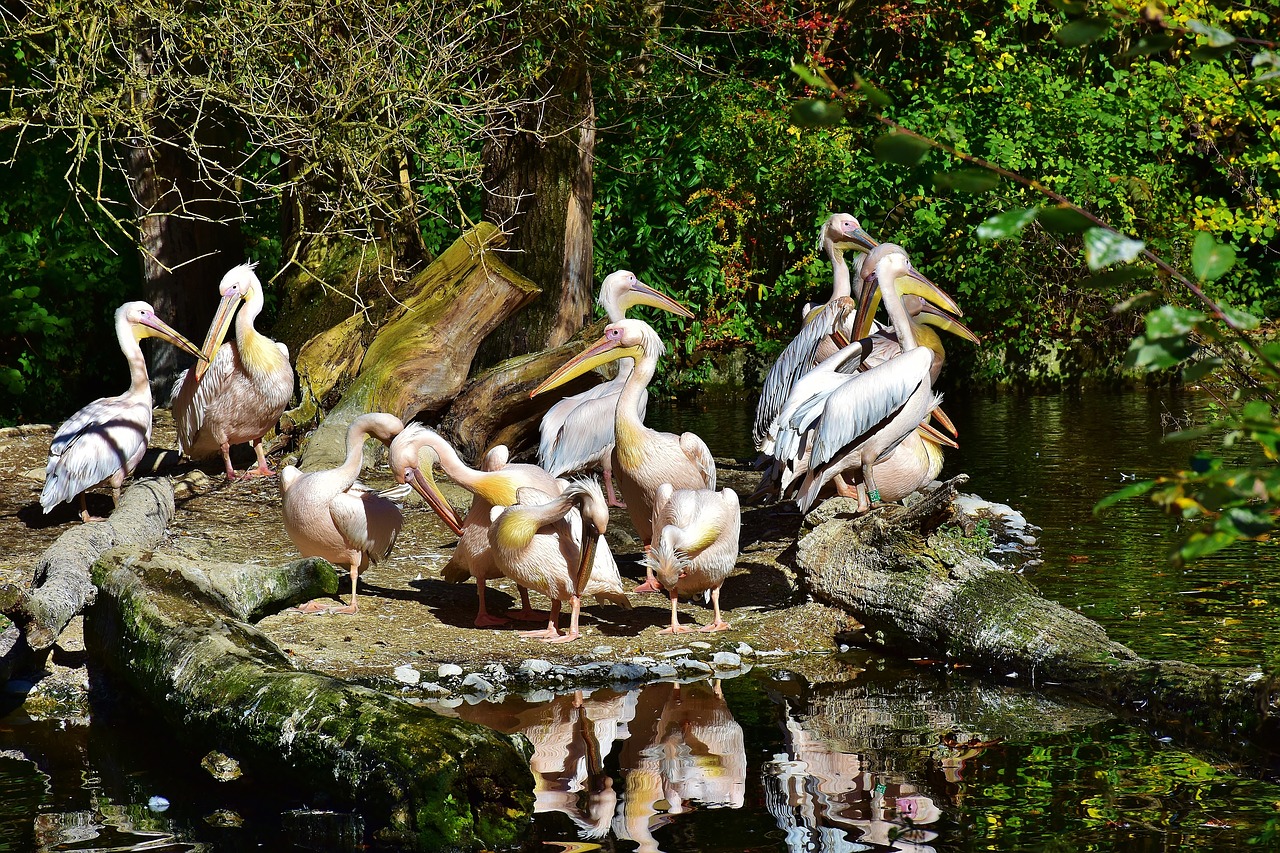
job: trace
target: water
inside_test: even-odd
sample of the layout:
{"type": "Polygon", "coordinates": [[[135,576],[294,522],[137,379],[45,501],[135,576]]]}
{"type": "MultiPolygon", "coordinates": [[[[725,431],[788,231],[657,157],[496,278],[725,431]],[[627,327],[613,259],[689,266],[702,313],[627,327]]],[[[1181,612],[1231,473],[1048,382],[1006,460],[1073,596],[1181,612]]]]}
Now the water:
{"type": "MultiPolygon", "coordinates": [[[[534,743],[539,807],[531,849],[682,851],[844,851],[1191,850],[1280,849],[1280,788],[1267,768],[1241,768],[1095,708],[860,654],[850,654],[838,682],[811,688],[782,669],[761,669],[733,680],[559,697],[552,704],[465,705],[448,712],[526,735],[534,743]]],[[[1277,663],[1280,646],[1267,632],[1280,598],[1273,547],[1246,545],[1176,571],[1165,558],[1178,532],[1174,523],[1140,498],[1096,518],[1090,507],[1130,478],[1156,476],[1184,463],[1190,450],[1158,441],[1174,421],[1206,417],[1206,400],[1193,394],[1164,393],[949,397],[945,407],[961,429],[961,451],[950,453],[945,475],[966,471],[975,493],[1013,505],[1039,526],[1044,565],[1031,577],[1044,593],[1095,618],[1138,652],[1214,665],[1277,663]]],[[[0,715],[0,851],[303,849],[281,810],[325,807],[301,791],[263,791],[248,780],[216,784],[180,744],[144,721],[47,722],[0,715]],[[148,805],[159,795],[171,804],[161,812],[148,805]]],[[[652,407],[653,419],[668,429],[695,429],[719,456],[749,457],[751,401],[702,397],[696,405],[652,407]]]]}

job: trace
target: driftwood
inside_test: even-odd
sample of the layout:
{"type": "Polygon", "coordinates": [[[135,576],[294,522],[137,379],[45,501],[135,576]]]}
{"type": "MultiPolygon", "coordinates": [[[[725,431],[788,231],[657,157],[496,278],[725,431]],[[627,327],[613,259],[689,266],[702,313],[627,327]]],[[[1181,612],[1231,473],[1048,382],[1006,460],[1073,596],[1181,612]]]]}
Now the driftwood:
{"type": "Polygon", "coordinates": [[[136,693],[166,722],[189,738],[234,756],[251,776],[289,779],[308,791],[324,791],[360,810],[380,838],[424,850],[463,850],[506,847],[519,841],[530,823],[533,784],[526,757],[513,740],[476,725],[444,717],[392,695],[293,667],[281,648],[240,616],[270,612],[315,593],[316,586],[336,586],[336,573],[321,561],[299,561],[282,570],[197,564],[174,556],[123,548],[110,551],[93,568],[100,596],[86,614],[86,644],[93,662],[136,693]]]}
{"type": "Polygon", "coordinates": [[[174,495],[170,483],[164,479],[138,481],[124,491],[119,505],[108,520],[77,525],[64,532],[41,556],[34,568],[30,589],[10,584],[0,585],[0,610],[13,624],[0,635],[0,684],[16,674],[33,674],[41,672],[53,646],[68,623],[93,601],[96,591],[90,576],[90,569],[99,556],[112,547],[125,544],[153,547],[161,541],[174,512],[174,495]]]}
{"type": "Polygon", "coordinates": [[[1193,718],[1201,731],[1227,739],[1253,735],[1274,744],[1280,705],[1280,685],[1257,670],[1203,668],[1177,661],[1151,661],[1109,638],[1099,624],[1040,596],[1024,577],[994,564],[968,548],[956,527],[940,528],[951,516],[956,483],[952,480],[909,507],[887,507],[854,519],[849,499],[831,499],[809,515],[815,526],[798,541],[797,562],[814,597],[851,611],[866,627],[861,642],[893,648],[904,654],[930,656],[996,673],[1007,682],[1017,680],[1038,687],[1058,685],[1089,698],[1127,707],[1172,727],[1193,718]]]}
{"type": "Polygon", "coordinates": [[[537,446],[540,420],[553,403],[566,396],[578,393],[601,381],[601,374],[593,371],[545,394],[531,399],[530,392],[552,373],[602,334],[607,321],[602,319],[583,329],[566,343],[554,348],[509,359],[489,369],[468,383],[458,395],[440,425],[440,429],[465,458],[477,459],[493,445],[504,444],[515,454],[537,446]]]}
{"type": "Polygon", "coordinates": [[[310,341],[298,355],[297,368],[305,397],[321,401],[343,382],[331,365],[344,374],[359,372],[310,439],[304,454],[304,467],[311,469],[338,465],[344,457],[347,426],[359,415],[374,411],[387,411],[407,421],[420,413],[439,413],[464,385],[478,345],[504,319],[538,295],[537,286],[505,265],[494,251],[504,238],[495,226],[483,223],[457,240],[414,280],[413,294],[392,312],[365,350],[349,325],[363,322],[355,317],[310,341]]]}

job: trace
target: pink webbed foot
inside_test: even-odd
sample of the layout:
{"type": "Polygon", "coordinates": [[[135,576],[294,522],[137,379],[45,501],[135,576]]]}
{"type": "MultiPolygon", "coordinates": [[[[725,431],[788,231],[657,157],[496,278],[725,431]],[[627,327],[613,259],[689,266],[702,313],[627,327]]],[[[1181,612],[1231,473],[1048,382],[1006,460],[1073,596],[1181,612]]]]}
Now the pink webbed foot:
{"type": "Polygon", "coordinates": [[[561,635],[554,627],[541,630],[535,631],[522,631],[518,632],[518,636],[534,639],[541,639],[549,642],[554,641],[558,641],[561,635]]]}
{"type": "Polygon", "coordinates": [[[695,630],[691,627],[680,625],[672,625],[659,631],[660,634],[677,634],[693,632],[695,630]]]}
{"type": "Polygon", "coordinates": [[[550,643],[564,643],[576,640],[581,636],[579,632],[567,632],[553,638],[549,637],[543,639],[543,642],[550,643]]]}
{"type": "Polygon", "coordinates": [[[654,579],[650,579],[638,585],[633,589],[633,593],[637,594],[653,592],[661,592],[661,587],[654,579]]]}
{"type": "Polygon", "coordinates": [[[311,615],[331,612],[332,606],[316,600],[305,603],[296,607],[288,608],[288,612],[296,612],[311,615]]]}
{"type": "Polygon", "coordinates": [[[696,630],[705,633],[716,632],[729,630],[730,626],[727,622],[722,620],[720,621],[711,623],[696,630]]]}
{"type": "Polygon", "coordinates": [[[474,621],[475,627],[494,627],[506,624],[509,620],[506,618],[485,613],[477,615],[474,621]]]}
{"type": "Polygon", "coordinates": [[[519,610],[509,614],[509,618],[519,621],[536,622],[545,622],[549,616],[549,612],[541,610],[534,609],[530,607],[519,610]]]}
{"type": "Polygon", "coordinates": [[[246,470],[241,476],[245,478],[260,477],[266,477],[275,476],[277,472],[269,467],[264,468],[259,467],[246,470]]]}

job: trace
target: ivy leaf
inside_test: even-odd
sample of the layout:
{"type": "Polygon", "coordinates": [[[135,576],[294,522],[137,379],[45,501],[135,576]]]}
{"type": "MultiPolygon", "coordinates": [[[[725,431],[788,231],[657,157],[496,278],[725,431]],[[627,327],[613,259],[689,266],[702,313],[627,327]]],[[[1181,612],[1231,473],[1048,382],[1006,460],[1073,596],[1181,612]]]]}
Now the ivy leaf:
{"type": "Polygon", "coordinates": [[[1131,47],[1120,55],[1124,58],[1149,55],[1169,49],[1177,43],[1177,39],[1173,36],[1162,34],[1143,36],[1131,47]]]}
{"type": "Polygon", "coordinates": [[[988,170],[974,168],[957,170],[952,172],[935,174],[933,179],[935,186],[941,189],[951,189],[959,192],[974,193],[987,192],[994,189],[999,185],[1000,177],[996,174],[988,170]]]}
{"type": "Polygon", "coordinates": [[[1076,234],[1085,232],[1088,228],[1092,227],[1092,222],[1080,212],[1069,207],[1053,206],[1040,207],[1038,214],[1038,220],[1050,230],[1060,233],[1076,234]]]}
{"type": "Polygon", "coordinates": [[[795,102],[791,109],[791,119],[793,124],[800,127],[815,127],[836,125],[843,120],[845,113],[844,107],[838,102],[828,100],[806,99],[795,102]]]}
{"type": "Polygon", "coordinates": [[[1094,227],[1084,232],[1084,240],[1086,260],[1091,270],[1097,270],[1116,262],[1129,262],[1135,259],[1144,247],[1143,241],[1131,239],[1119,233],[1106,228],[1094,227]]]}
{"type": "Polygon", "coordinates": [[[923,157],[930,147],[928,143],[914,136],[896,131],[892,131],[877,138],[874,144],[874,153],[878,160],[909,166],[918,163],[923,157]]]}
{"type": "Polygon", "coordinates": [[[1183,337],[1193,332],[1198,324],[1207,318],[1202,312],[1170,305],[1165,305],[1145,315],[1147,336],[1157,338],[1183,337]]]}
{"type": "Polygon", "coordinates": [[[855,73],[854,77],[857,88],[860,91],[867,97],[870,102],[880,107],[886,107],[892,105],[892,99],[880,89],[867,81],[859,74],[855,73]]]}
{"type": "Polygon", "coordinates": [[[1098,290],[1107,290],[1128,282],[1152,276],[1154,272],[1151,268],[1139,266],[1127,265],[1103,271],[1079,280],[1077,284],[1083,287],[1098,290]]]}
{"type": "Polygon", "coordinates": [[[1214,27],[1196,19],[1192,19],[1187,22],[1188,29],[1206,38],[1209,46],[1215,48],[1223,48],[1235,43],[1236,39],[1233,35],[1219,28],[1214,27]]]}
{"type": "Polygon", "coordinates": [[[1236,253],[1231,247],[1221,244],[1211,235],[1206,232],[1198,232],[1193,245],[1192,254],[1192,267],[1197,278],[1201,281],[1213,281],[1227,272],[1235,264],[1236,253]]]}
{"type": "Polygon", "coordinates": [[[1028,208],[1020,210],[1007,211],[989,218],[977,227],[977,236],[983,240],[998,240],[1017,235],[1037,217],[1037,208],[1028,208]]]}
{"type": "Polygon", "coordinates": [[[791,67],[791,71],[795,74],[800,77],[802,81],[808,85],[817,88],[828,89],[831,87],[807,66],[798,62],[792,62],[791,67]]]}
{"type": "Polygon", "coordinates": [[[1221,358],[1215,356],[1196,360],[1184,366],[1182,373],[1182,381],[1187,384],[1193,384],[1222,366],[1224,362],[1221,358]]]}
{"type": "Polygon", "coordinates": [[[1065,47],[1081,47],[1094,41],[1110,29],[1109,25],[1105,20],[1097,18],[1080,18],[1066,24],[1053,33],[1053,38],[1065,47]]]}
{"type": "Polygon", "coordinates": [[[1145,494],[1157,484],[1155,480],[1147,480],[1133,483],[1104,497],[1094,505],[1092,512],[1096,515],[1120,501],[1145,494]]]}

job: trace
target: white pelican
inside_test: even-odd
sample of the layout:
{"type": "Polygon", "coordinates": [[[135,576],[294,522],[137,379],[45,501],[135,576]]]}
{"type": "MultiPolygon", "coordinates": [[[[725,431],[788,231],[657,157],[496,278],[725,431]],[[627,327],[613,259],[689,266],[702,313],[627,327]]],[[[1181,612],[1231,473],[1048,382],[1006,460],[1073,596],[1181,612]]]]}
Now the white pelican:
{"type": "Polygon", "coordinates": [[[402,485],[378,493],[356,481],[363,466],[363,447],[366,437],[373,436],[387,445],[403,428],[402,421],[387,413],[372,413],[358,416],[347,429],[347,459],[337,468],[304,473],[294,466],[285,466],[280,475],[284,526],[291,540],[304,557],[319,557],[349,569],[352,588],[350,605],[334,608],[312,602],[298,608],[301,612],[356,613],[358,609],[356,589],[358,577],[368,566],[388,556],[401,529],[403,518],[398,501],[408,494],[409,488],[402,485]]]}
{"type": "MultiPolygon", "coordinates": [[[[634,367],[634,359],[624,358],[619,361],[618,373],[614,378],[578,394],[566,397],[553,405],[544,416],[540,425],[539,464],[554,476],[602,467],[609,506],[622,506],[615,493],[610,462],[611,447],[614,441],[614,415],[617,399],[634,367]]],[[[631,271],[619,270],[606,277],[602,283],[598,301],[611,323],[624,319],[628,310],[634,306],[647,305],[690,319],[695,315],[670,298],[639,281],[631,271]]],[[[640,399],[640,418],[644,417],[648,399],[647,393],[640,399]]]]}
{"type": "Polygon", "coordinates": [[[262,289],[250,263],[232,268],[220,282],[221,302],[202,349],[209,360],[207,367],[199,363],[179,376],[172,403],[180,450],[193,459],[203,459],[220,451],[229,481],[238,478],[229,456],[230,445],[247,442],[255,449],[258,465],[243,476],[268,476],[276,473],[268,466],[261,438],[278,423],[293,393],[294,377],[285,345],[258,333],[253,325],[264,304],[262,289]],[[239,303],[245,303],[235,319],[235,340],[223,343],[239,303]]]}
{"type": "Polygon", "coordinates": [[[82,521],[97,520],[88,513],[83,492],[106,479],[111,483],[113,499],[118,502],[123,482],[143,458],[151,435],[153,403],[145,361],[139,343],[142,338],[155,337],[168,341],[200,359],[205,357],[194,344],[156,316],[153,308],[147,302],[135,301],[120,306],[115,313],[115,327],[120,348],[127,361],[131,379],[129,389],[121,395],[97,399],[78,411],[61,425],[52,439],[40,501],[44,514],[49,513],[54,506],[79,496],[82,521]]]}
{"type": "Polygon", "coordinates": [[[913,328],[894,282],[901,276],[923,279],[911,266],[904,249],[892,244],[882,244],[870,252],[864,264],[864,275],[875,278],[902,348],[901,354],[844,382],[828,395],[821,415],[816,422],[808,470],[799,488],[798,504],[806,513],[816,500],[823,486],[837,474],[848,470],[864,484],[858,489],[860,509],[881,502],[874,478],[874,466],[922,423],[939,402],[933,393],[931,374],[933,352],[917,345],[913,328]]]}
{"type": "Polygon", "coordinates": [[[528,487],[518,491],[519,503],[504,507],[493,506],[488,534],[495,561],[505,575],[524,587],[536,589],[552,601],[548,627],[543,631],[522,632],[522,636],[537,637],[549,642],[568,642],[580,637],[579,620],[582,596],[588,595],[630,608],[617,567],[610,554],[608,560],[600,560],[608,551],[596,548],[608,524],[609,510],[600,486],[593,479],[571,482],[557,497],[528,487]],[[571,601],[570,625],[566,634],[560,634],[558,625],[562,602],[571,601]]]}
{"type": "MultiPolygon", "coordinates": [[[[559,495],[564,485],[538,466],[524,463],[506,464],[506,447],[493,448],[485,457],[485,469],[479,470],[468,466],[449,442],[433,430],[418,423],[410,423],[391,444],[390,463],[397,478],[414,486],[440,516],[460,537],[457,547],[441,573],[446,582],[460,583],[471,577],[476,579],[478,604],[475,626],[483,627],[505,624],[508,619],[488,613],[486,601],[487,582],[502,577],[503,573],[494,560],[489,541],[490,513],[492,507],[516,504],[519,488],[534,488],[551,495],[559,495]],[[452,510],[437,506],[423,479],[423,471],[429,478],[432,464],[437,464],[457,484],[473,494],[470,508],[460,524],[452,510]],[[420,458],[424,451],[431,456],[426,461],[420,458]]],[[[520,587],[522,608],[513,618],[525,620],[541,619],[542,615],[530,606],[526,588],[520,587]]]]}
{"type": "Polygon", "coordinates": [[[737,493],[727,487],[719,492],[708,490],[674,490],[670,484],[662,484],[657,492],[653,525],[656,541],[647,559],[656,579],[669,594],[671,605],[671,623],[662,633],[674,634],[694,630],[678,625],[677,596],[709,591],[713,608],[713,620],[697,630],[705,633],[726,630],[730,627],[721,617],[719,598],[722,585],[735,566],[739,550],[741,514],[737,493]]]}
{"type": "MultiPolygon", "coordinates": [[[[638,319],[625,319],[607,326],[601,339],[562,366],[531,392],[532,396],[555,387],[603,363],[625,357],[635,358],[636,366],[624,385],[615,409],[615,443],[611,458],[614,475],[634,526],[646,549],[651,545],[654,498],[661,483],[669,483],[676,489],[715,489],[716,471],[714,460],[704,441],[694,433],[686,432],[679,436],[646,428],[640,413],[640,403],[665,348],[652,328],[638,319]]],[[[650,575],[636,592],[656,591],[657,587],[650,575]]]]}

